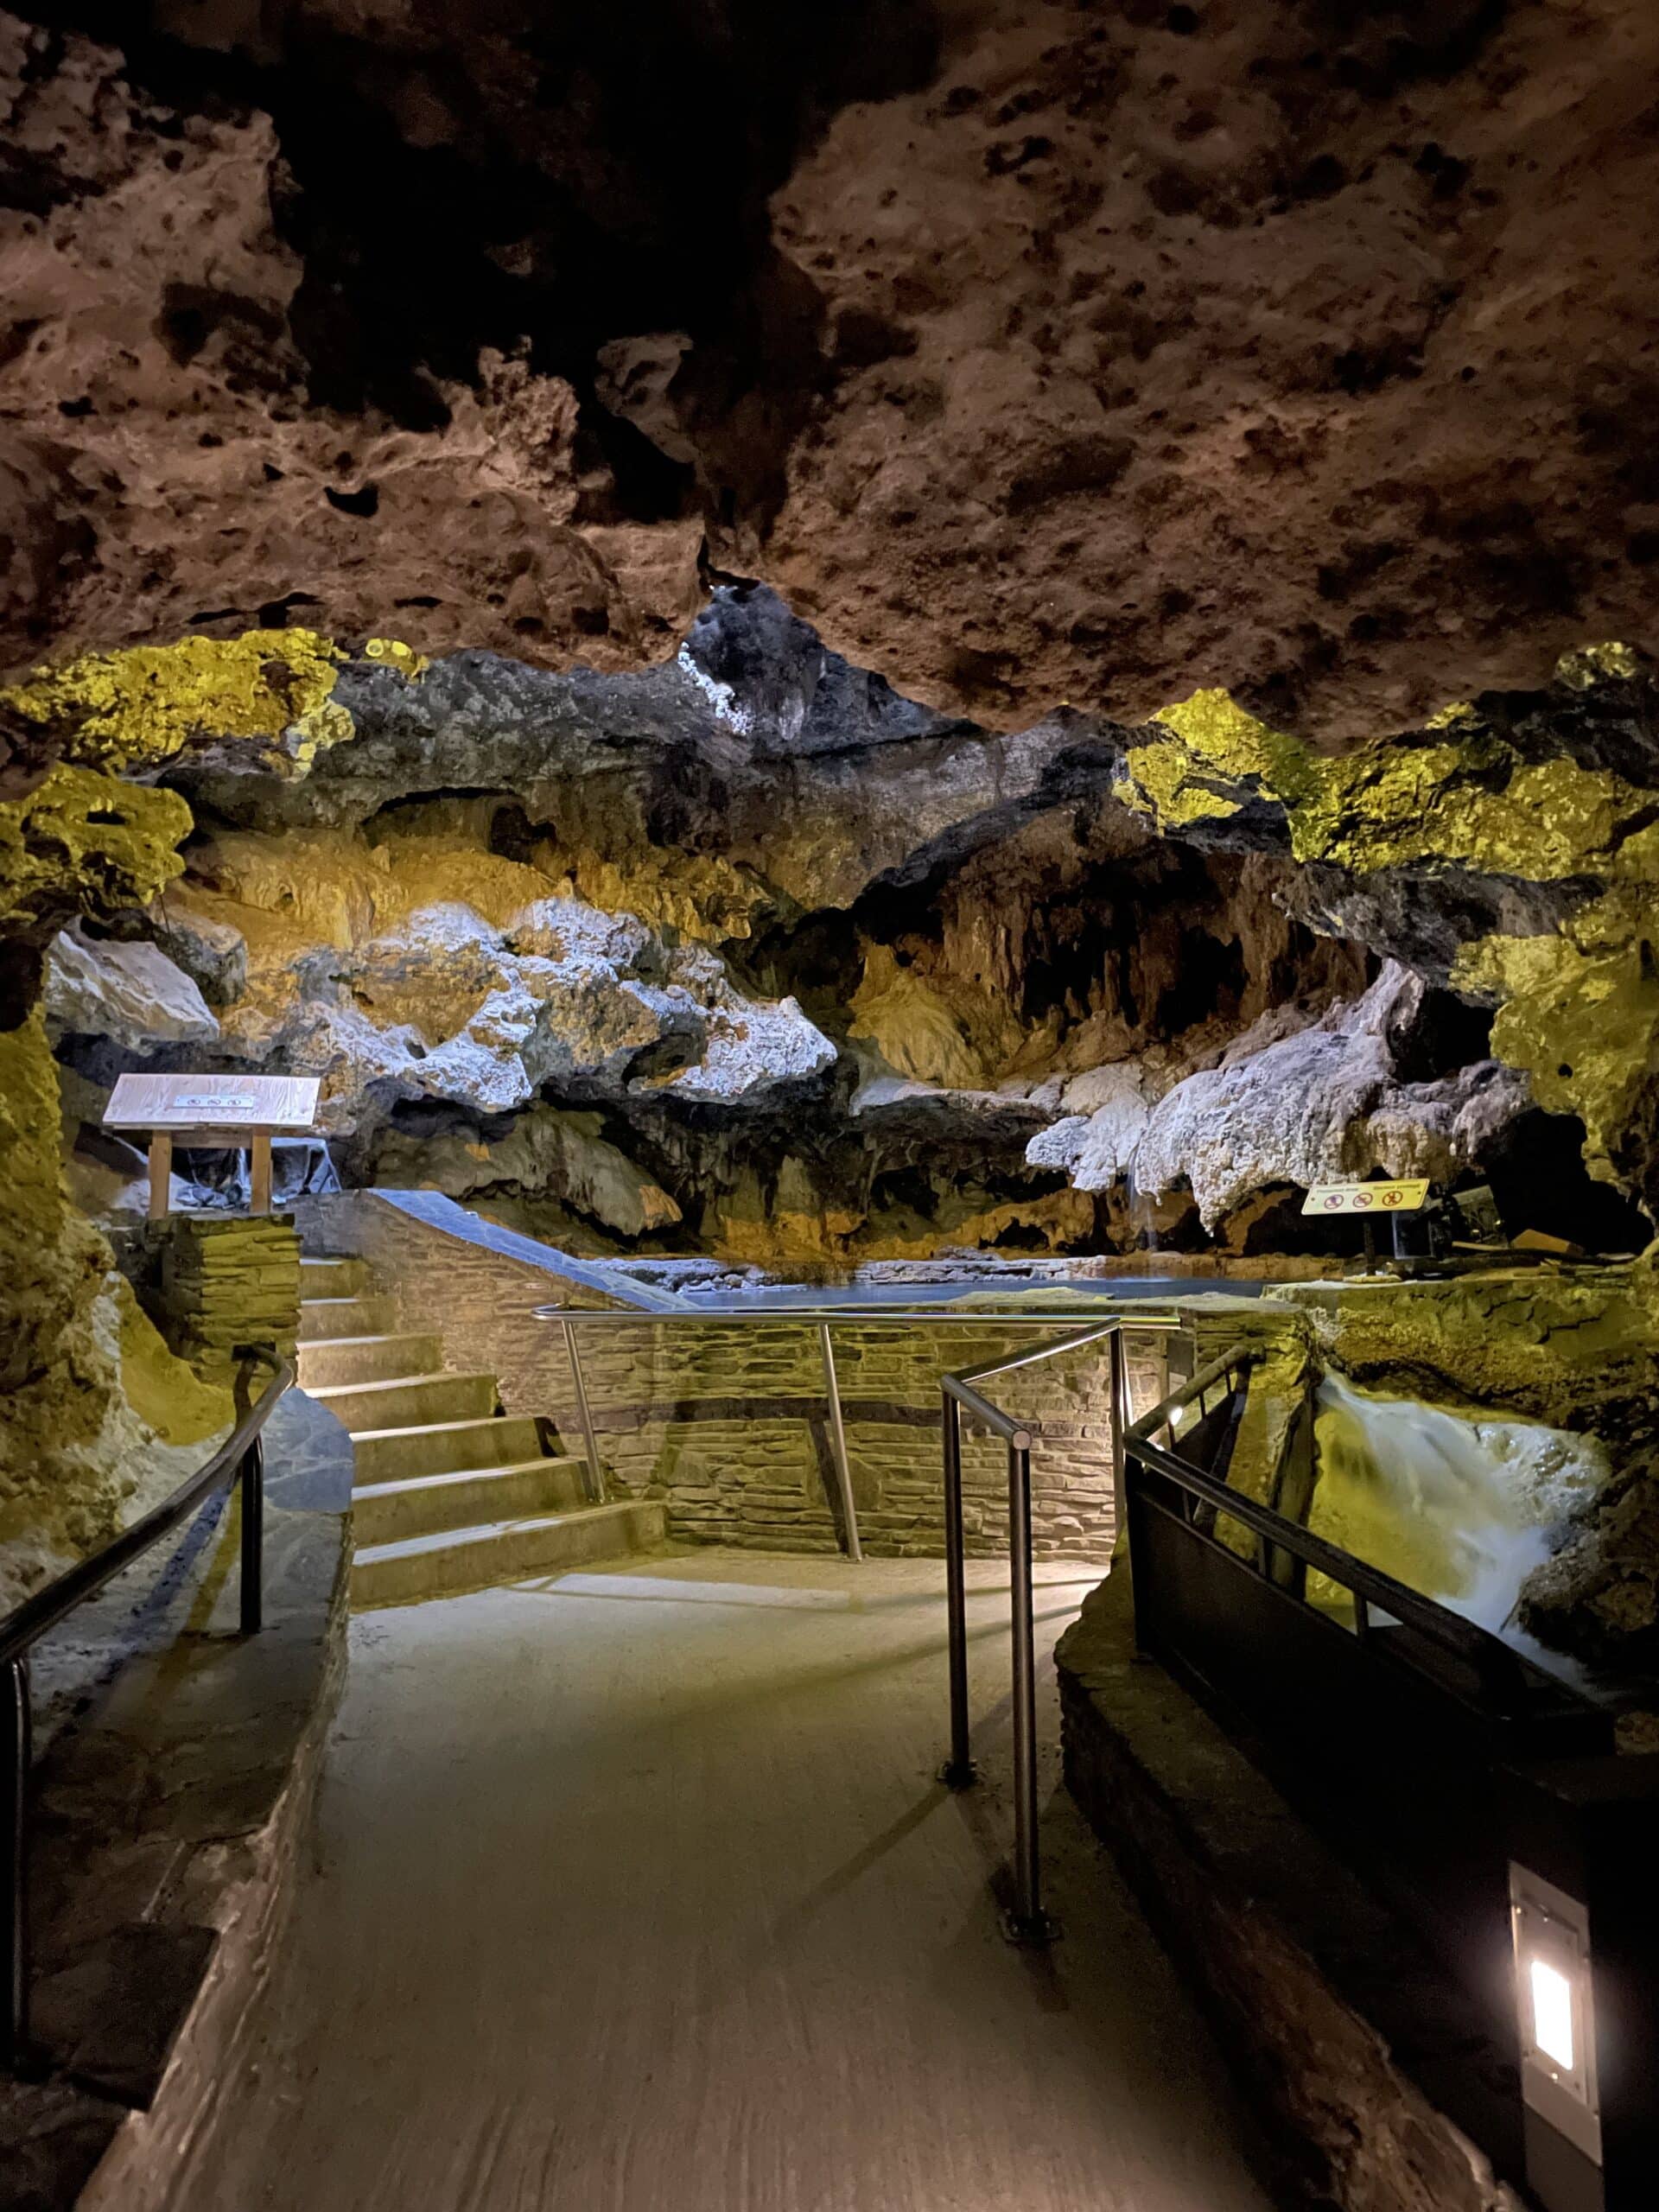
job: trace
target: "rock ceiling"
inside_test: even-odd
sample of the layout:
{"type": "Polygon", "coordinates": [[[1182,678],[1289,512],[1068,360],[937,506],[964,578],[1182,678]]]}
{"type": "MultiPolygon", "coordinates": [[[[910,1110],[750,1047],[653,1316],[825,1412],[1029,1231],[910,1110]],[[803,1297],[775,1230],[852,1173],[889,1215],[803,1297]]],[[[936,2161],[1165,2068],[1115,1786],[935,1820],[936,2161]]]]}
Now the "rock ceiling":
{"type": "Polygon", "coordinates": [[[419,1133],[599,1172],[568,1128],[494,1126],[521,1109],[609,1116],[631,1221],[755,1180],[763,1211],[861,1219],[835,1147],[855,1126],[867,1175],[946,1147],[1016,1166],[1073,1243],[1104,1231],[1093,1201],[1138,1160],[1147,1190],[1191,1185],[1206,1225],[1324,1163],[1471,1165],[1533,1101],[1580,1125],[1592,1172],[1653,1203],[1659,994],[1648,925],[1659,765],[1650,660],[1659,483],[1651,461],[1648,208],[1659,21],[1610,0],[1014,6],[1014,0],[537,9],[524,0],[154,0],[147,6],[38,3],[0,32],[0,861],[14,955],[0,992],[7,1025],[37,999],[48,944],[77,914],[94,925],[57,952],[46,1003],[64,1058],[95,1087],[114,1045],[315,1059],[365,1174],[419,1133]],[[709,1114],[798,1107],[805,1085],[826,1116],[818,1165],[702,1144],[709,1114]],[[1268,1132],[1244,1157],[1227,1132],[1242,1117],[1268,1132]],[[599,956],[610,916],[644,935],[599,956]]]}
{"type": "Polygon", "coordinates": [[[548,666],[634,667],[671,652],[717,570],[764,577],[835,646],[940,710],[1015,729],[1065,702],[1129,721],[1207,686],[1319,744],[1413,726],[1450,701],[1542,683],[1564,651],[1597,639],[1652,645],[1659,485],[1653,458],[1651,179],[1659,15],[1616,0],[1421,0],[1358,10],[1325,0],[1032,6],[1027,0],[850,0],[835,10],[743,4],[534,7],[526,0],[150,0],[149,6],[41,3],[0,22],[0,662],[299,620],[329,636],[409,635],[427,652],[487,645],[548,666]]]}

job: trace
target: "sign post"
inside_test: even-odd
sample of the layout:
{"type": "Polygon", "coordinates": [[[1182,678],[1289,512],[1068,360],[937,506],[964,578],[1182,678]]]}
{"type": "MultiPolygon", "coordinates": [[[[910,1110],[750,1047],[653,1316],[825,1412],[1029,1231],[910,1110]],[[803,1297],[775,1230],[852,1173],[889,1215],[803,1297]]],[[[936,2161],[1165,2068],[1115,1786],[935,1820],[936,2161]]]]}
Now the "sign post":
{"type": "Polygon", "coordinates": [[[251,1155],[251,1213],[269,1214],[272,1192],[272,1133],[309,1134],[315,1124],[321,1079],[314,1077],[165,1076],[124,1074],[119,1077],[102,1120],[105,1128],[149,1135],[149,1217],[162,1220],[168,1214],[172,1156],[175,1144],[248,1149],[251,1155]]]}

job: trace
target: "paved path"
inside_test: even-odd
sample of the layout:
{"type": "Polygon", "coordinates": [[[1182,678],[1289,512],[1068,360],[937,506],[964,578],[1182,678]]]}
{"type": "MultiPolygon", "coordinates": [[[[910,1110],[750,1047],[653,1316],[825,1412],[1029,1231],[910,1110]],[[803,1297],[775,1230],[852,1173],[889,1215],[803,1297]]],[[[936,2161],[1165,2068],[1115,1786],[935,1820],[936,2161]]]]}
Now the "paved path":
{"type": "MultiPolygon", "coordinates": [[[[1243,2128],[1200,2026],[1067,1798],[1054,1794],[1046,1817],[1052,1893],[1066,1938],[1045,1957],[1012,1951],[997,1935],[987,1884],[1007,1843],[1003,1569],[976,1568],[974,1675],[988,1781],[960,1800],[932,1783],[943,1728],[942,1570],[933,1561],[868,1564],[699,1552],[360,1618],[324,1784],[317,1864],[220,2125],[173,2197],[175,2212],[1272,2212],[1237,2147],[1243,2128]]],[[[1085,1587],[1048,1573],[1039,1598],[1047,1650],[1085,1587]]],[[[1045,1669],[1046,1726],[1055,1728],[1052,1668],[1045,1669]]]]}

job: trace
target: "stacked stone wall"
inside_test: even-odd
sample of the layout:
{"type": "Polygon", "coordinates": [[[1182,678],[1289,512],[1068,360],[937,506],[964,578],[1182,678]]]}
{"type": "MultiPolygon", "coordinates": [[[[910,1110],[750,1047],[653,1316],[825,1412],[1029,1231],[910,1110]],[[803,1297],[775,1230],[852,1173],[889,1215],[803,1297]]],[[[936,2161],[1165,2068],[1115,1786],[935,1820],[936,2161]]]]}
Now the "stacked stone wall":
{"type": "MultiPolygon", "coordinates": [[[[616,1487],[633,1497],[663,1499],[675,1539],[787,1551],[833,1552],[838,1546],[827,1390],[816,1328],[785,1319],[690,1319],[682,1317],[579,1325],[582,1367],[601,1453],[616,1487]]],[[[429,1218],[370,1192],[319,1201],[309,1218],[313,1248],[362,1253],[396,1304],[400,1327],[442,1330],[449,1366],[495,1372],[505,1411],[556,1417],[568,1449],[580,1449],[581,1433],[562,1330],[532,1311],[548,1301],[622,1309],[627,1293],[607,1297],[600,1268],[569,1277],[563,1255],[451,1209],[429,1218]]],[[[1028,1323],[975,1323],[957,1314],[932,1324],[837,1323],[834,1340],[855,1505],[863,1548],[879,1556],[938,1554],[943,1548],[939,1377],[1030,1344],[1039,1335],[1028,1323]]],[[[1115,1539],[1108,1345],[1103,1341],[1053,1362],[997,1379],[989,1394],[1033,1427],[1033,1533],[1039,1556],[1103,1560],[1115,1539]]],[[[993,1438],[969,1433],[963,1452],[965,1521],[969,1552],[992,1557],[1007,1552],[1006,1449],[993,1438]]],[[[1133,1339],[1132,1401],[1141,1410],[1163,1393],[1166,1364],[1152,1339],[1133,1339]]]]}

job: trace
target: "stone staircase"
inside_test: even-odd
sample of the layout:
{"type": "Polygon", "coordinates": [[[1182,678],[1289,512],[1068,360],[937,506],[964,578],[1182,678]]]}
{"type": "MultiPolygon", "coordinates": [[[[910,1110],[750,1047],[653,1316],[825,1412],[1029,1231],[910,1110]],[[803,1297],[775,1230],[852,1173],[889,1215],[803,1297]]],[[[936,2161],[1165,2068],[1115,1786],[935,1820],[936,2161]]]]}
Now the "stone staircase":
{"type": "Polygon", "coordinates": [[[560,1452],[550,1418],[503,1414],[494,1375],[447,1370],[439,1333],[398,1330],[391,1301],[376,1293],[365,1262],[347,1257],[302,1259],[299,1381],[351,1433],[354,1449],[353,1605],[358,1609],[442,1596],[650,1548],[664,1540],[664,1508],[651,1502],[591,1503],[586,1496],[582,1460],[560,1452]]]}

